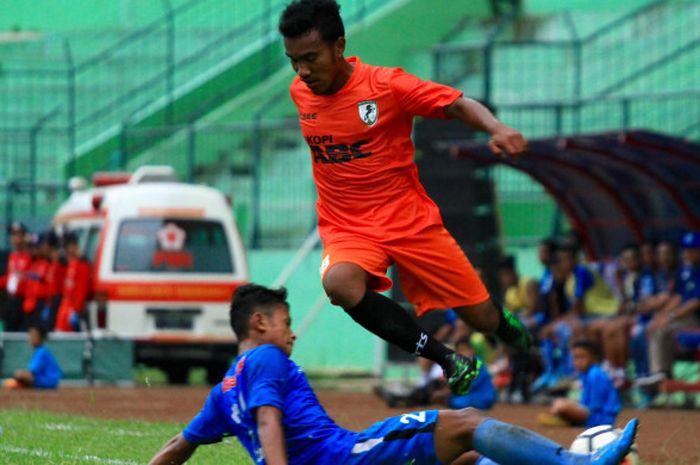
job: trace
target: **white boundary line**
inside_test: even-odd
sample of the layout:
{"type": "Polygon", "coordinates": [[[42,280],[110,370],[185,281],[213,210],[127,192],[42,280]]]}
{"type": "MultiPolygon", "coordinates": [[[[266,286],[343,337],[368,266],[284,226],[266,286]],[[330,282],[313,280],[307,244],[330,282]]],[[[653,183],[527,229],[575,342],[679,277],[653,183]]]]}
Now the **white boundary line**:
{"type": "Polygon", "coordinates": [[[21,454],[48,459],[61,459],[73,461],[88,461],[102,464],[119,465],[140,465],[139,463],[131,460],[125,460],[104,458],[93,455],[81,455],[67,454],[47,451],[42,449],[31,449],[19,447],[3,445],[0,445],[0,451],[21,454]]]}

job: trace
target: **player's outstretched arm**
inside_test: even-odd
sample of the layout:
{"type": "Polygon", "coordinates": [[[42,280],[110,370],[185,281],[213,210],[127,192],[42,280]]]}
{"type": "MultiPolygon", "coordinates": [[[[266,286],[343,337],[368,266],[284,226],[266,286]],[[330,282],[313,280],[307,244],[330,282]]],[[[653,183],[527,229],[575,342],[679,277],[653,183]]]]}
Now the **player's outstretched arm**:
{"type": "Polygon", "coordinates": [[[169,440],[151,460],[148,465],[179,465],[185,463],[194,452],[198,446],[189,442],[180,434],[179,434],[169,440]]]}
{"type": "Polygon", "coordinates": [[[288,465],[284,433],[282,423],[282,413],[278,408],[270,406],[262,406],[257,409],[256,413],[258,432],[259,437],[267,465],[288,465]]]}
{"type": "Polygon", "coordinates": [[[520,132],[500,122],[491,112],[488,108],[473,99],[463,98],[459,98],[445,108],[445,114],[450,118],[456,119],[473,128],[487,133],[491,135],[489,146],[491,150],[494,154],[501,155],[518,156],[527,150],[527,142],[520,132]]]}

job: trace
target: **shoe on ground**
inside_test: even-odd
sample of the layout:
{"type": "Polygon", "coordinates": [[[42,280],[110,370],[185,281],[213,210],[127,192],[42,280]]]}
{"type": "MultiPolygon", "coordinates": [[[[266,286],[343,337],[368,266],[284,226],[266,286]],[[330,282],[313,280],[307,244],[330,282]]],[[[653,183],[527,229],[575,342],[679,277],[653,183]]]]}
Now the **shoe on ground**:
{"type": "Polygon", "coordinates": [[[459,395],[467,394],[472,383],[478,375],[483,363],[476,357],[467,357],[454,353],[448,355],[447,366],[445,370],[449,388],[454,394],[459,395]]]}
{"type": "Polygon", "coordinates": [[[639,378],[634,382],[634,386],[641,387],[646,387],[655,386],[667,379],[667,375],[663,372],[659,372],[643,377],[639,378]]]}
{"type": "Polygon", "coordinates": [[[551,414],[552,413],[543,412],[538,415],[536,420],[538,424],[545,426],[560,427],[567,427],[572,425],[568,421],[557,415],[551,414]]]}

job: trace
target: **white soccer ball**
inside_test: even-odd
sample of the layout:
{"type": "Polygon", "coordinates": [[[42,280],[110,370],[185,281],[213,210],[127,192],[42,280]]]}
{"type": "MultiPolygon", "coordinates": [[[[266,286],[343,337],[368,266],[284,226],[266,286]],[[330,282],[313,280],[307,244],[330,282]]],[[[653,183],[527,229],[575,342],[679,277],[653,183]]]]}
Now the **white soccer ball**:
{"type": "MultiPolygon", "coordinates": [[[[622,434],[622,430],[609,425],[601,425],[588,429],[581,433],[575,438],[570,447],[571,452],[583,454],[591,453],[603,447],[618,437],[622,434]]],[[[630,451],[623,461],[621,465],[639,465],[639,459],[636,444],[633,444],[630,451]]]]}

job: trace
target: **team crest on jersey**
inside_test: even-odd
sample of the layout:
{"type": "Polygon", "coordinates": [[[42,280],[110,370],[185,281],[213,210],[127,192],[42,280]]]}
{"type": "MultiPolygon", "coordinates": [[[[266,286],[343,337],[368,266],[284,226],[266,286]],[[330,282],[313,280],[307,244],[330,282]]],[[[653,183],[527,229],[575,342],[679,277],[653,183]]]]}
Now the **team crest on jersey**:
{"type": "Polygon", "coordinates": [[[376,101],[372,100],[367,100],[358,103],[358,109],[360,118],[365,124],[369,126],[373,126],[376,122],[378,118],[378,107],[376,101]]]}

